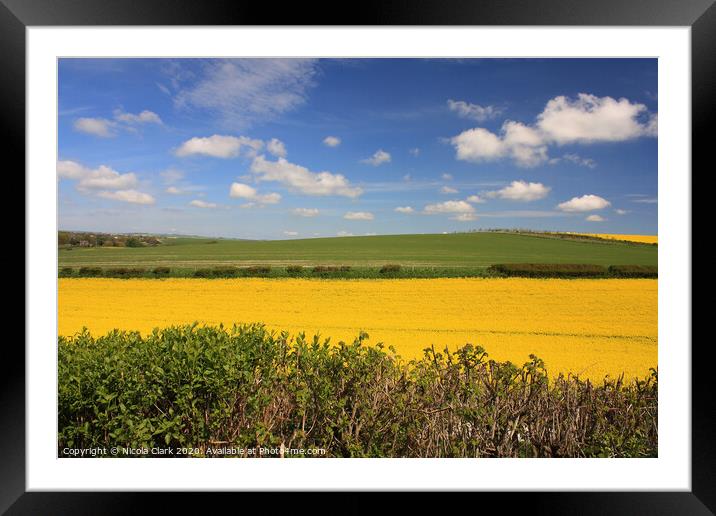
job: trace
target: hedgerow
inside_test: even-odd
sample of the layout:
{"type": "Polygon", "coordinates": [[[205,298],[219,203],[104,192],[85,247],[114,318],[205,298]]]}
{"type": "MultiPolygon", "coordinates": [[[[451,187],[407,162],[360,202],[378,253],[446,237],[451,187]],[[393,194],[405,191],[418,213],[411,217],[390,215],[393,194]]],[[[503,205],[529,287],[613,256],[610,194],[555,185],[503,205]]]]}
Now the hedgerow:
{"type": "Polygon", "coordinates": [[[85,331],[69,338],[58,338],[59,409],[58,455],[64,448],[120,447],[165,449],[191,447],[194,455],[204,456],[211,447],[284,447],[288,449],[322,448],[331,457],[653,457],[657,455],[657,406],[658,376],[654,369],[650,378],[626,382],[621,377],[594,384],[574,376],[549,378],[544,362],[533,355],[521,366],[491,360],[483,348],[468,344],[453,353],[427,348],[422,359],[405,362],[390,348],[366,345],[367,334],[360,334],[352,344],[338,343],[272,333],[259,324],[229,328],[191,325],[158,329],[144,338],[137,332],[113,332],[97,338],[85,331]]]}

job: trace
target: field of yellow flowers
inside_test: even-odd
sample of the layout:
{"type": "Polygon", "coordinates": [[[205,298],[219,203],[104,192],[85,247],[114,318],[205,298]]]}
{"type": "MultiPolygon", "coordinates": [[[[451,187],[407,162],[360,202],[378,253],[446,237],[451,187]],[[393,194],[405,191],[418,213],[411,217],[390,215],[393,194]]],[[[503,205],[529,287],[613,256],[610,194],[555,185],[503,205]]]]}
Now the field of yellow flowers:
{"type": "Polygon", "coordinates": [[[618,234],[584,234],[585,236],[589,236],[599,238],[611,240],[620,240],[641,243],[658,244],[658,235],[640,235],[618,234]]]}
{"type": "Polygon", "coordinates": [[[407,359],[419,357],[426,346],[455,348],[468,342],[481,345],[497,360],[510,360],[521,366],[532,352],[544,360],[551,375],[570,372],[596,380],[625,373],[627,378],[648,376],[650,367],[657,367],[657,280],[605,279],[587,280],[462,278],[458,279],[357,280],[251,279],[204,280],[198,279],[88,279],[59,278],[59,335],[71,335],[86,327],[95,334],[102,334],[116,328],[147,333],[156,327],[193,322],[219,324],[261,322],[271,329],[320,335],[350,342],[362,329],[370,335],[369,343],[383,342],[396,348],[398,354],[407,359]]]}

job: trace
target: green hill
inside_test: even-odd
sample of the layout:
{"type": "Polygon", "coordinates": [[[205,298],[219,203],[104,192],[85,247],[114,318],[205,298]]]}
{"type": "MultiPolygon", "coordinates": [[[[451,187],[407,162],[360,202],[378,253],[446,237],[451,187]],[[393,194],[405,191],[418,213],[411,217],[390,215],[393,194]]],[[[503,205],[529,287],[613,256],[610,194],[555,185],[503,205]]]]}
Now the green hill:
{"type": "Polygon", "coordinates": [[[261,241],[180,237],[163,239],[163,244],[153,247],[100,247],[59,249],[59,266],[154,266],[161,265],[190,268],[223,265],[241,266],[261,263],[275,265],[296,264],[305,265],[342,264],[356,266],[373,266],[390,263],[419,267],[470,267],[483,268],[496,263],[585,263],[603,265],[625,264],[657,265],[658,246],[591,240],[575,240],[524,234],[484,232],[472,233],[321,238],[293,240],[261,241]]]}

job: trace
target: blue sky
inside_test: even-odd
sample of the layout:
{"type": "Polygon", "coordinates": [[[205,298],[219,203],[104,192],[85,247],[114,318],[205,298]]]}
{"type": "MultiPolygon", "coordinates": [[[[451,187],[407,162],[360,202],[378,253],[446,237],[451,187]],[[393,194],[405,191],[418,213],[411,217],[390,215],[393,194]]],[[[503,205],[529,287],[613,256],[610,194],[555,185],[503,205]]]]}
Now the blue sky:
{"type": "Polygon", "coordinates": [[[191,234],[260,239],[304,238],[343,235],[452,232],[483,228],[523,228],[579,232],[657,234],[657,61],[653,59],[445,59],[243,60],[207,59],[62,59],[59,63],[58,164],[59,228],[73,230],[191,234]]]}

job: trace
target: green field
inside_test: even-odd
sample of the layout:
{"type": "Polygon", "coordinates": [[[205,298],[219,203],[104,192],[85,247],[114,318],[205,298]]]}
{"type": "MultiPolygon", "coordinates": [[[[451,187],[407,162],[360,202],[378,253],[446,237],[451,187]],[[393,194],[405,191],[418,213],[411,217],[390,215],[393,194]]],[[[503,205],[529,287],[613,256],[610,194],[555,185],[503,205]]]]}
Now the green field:
{"type": "Polygon", "coordinates": [[[657,265],[657,246],[651,245],[552,238],[535,235],[485,232],[481,233],[434,234],[322,238],[294,240],[260,241],[179,237],[163,239],[164,244],[154,247],[112,247],[59,249],[59,267],[97,266],[102,267],[140,267],[167,266],[181,268],[192,268],[228,265],[240,266],[262,264],[277,265],[350,265],[356,267],[373,267],[388,263],[395,263],[410,267],[474,268],[481,269],[496,263],[585,263],[601,265],[657,265]]]}

